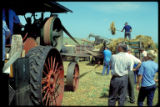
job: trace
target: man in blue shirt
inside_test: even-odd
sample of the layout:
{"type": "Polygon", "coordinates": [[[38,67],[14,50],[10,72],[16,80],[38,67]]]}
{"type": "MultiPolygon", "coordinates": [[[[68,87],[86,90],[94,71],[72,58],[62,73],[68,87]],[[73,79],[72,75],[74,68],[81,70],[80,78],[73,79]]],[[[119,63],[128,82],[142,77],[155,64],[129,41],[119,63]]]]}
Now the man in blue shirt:
{"type": "Polygon", "coordinates": [[[111,52],[106,46],[103,52],[104,57],[103,68],[102,75],[104,75],[106,70],[106,66],[107,68],[107,76],[109,73],[110,67],[109,63],[111,58],[112,53],[111,52]]]}
{"type": "Polygon", "coordinates": [[[123,28],[121,32],[123,32],[123,30],[125,30],[125,34],[124,35],[125,39],[126,39],[128,35],[129,41],[131,38],[131,34],[132,28],[130,25],[129,26],[127,22],[126,22],[124,27],[123,28]]]}
{"type": "Polygon", "coordinates": [[[147,58],[148,60],[144,62],[142,62],[142,64],[140,68],[138,74],[138,78],[137,85],[136,87],[138,91],[140,87],[140,89],[138,97],[138,106],[143,106],[143,102],[146,96],[147,98],[147,104],[148,106],[152,106],[152,104],[153,100],[156,87],[156,86],[155,82],[154,77],[156,73],[157,71],[158,73],[158,64],[154,62],[154,60],[157,56],[157,53],[153,50],[149,50],[147,53],[147,58]],[[141,89],[140,86],[140,81],[142,81],[141,84],[141,89]]]}
{"type": "Polygon", "coordinates": [[[3,19],[3,24],[2,22],[3,26],[3,29],[2,34],[3,32],[2,41],[3,39],[2,44],[3,42],[2,47],[2,59],[4,65],[5,57],[5,42],[8,37],[9,39],[10,33],[11,35],[10,31],[7,26],[5,21],[3,19]]]}
{"type": "Polygon", "coordinates": [[[3,8],[2,14],[3,20],[5,20],[9,28],[11,33],[11,38],[10,36],[9,43],[7,44],[11,44],[12,34],[13,36],[13,30],[14,24],[18,24],[21,25],[19,18],[16,14],[12,9],[9,9],[5,8],[4,10],[3,8]]]}

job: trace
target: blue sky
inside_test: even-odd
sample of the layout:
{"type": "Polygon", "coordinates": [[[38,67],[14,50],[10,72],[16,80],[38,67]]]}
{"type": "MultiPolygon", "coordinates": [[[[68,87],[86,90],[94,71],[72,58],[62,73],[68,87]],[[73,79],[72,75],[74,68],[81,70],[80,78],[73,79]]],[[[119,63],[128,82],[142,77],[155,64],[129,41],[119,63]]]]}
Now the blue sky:
{"type": "MultiPolygon", "coordinates": [[[[154,42],[158,43],[158,2],[57,2],[73,11],[73,13],[70,12],[66,13],[58,13],[59,18],[60,18],[62,23],[66,28],[74,37],[83,38],[87,38],[90,33],[92,33],[96,35],[99,35],[106,38],[123,38],[124,36],[124,32],[122,32],[116,31],[116,35],[112,35],[110,31],[108,30],[112,21],[116,24],[115,25],[116,29],[121,30],[123,27],[125,22],[127,21],[130,26],[131,24],[133,31],[131,34],[133,39],[134,38],[138,35],[144,35],[151,36],[154,42]]],[[[64,36],[66,36],[65,34],[64,32],[64,36]]]]}
{"type": "Polygon", "coordinates": [[[116,29],[117,29],[121,30],[123,27],[125,22],[127,21],[129,25],[131,25],[133,30],[132,34],[132,38],[135,38],[136,35],[146,35],[151,36],[154,41],[158,43],[158,2],[57,2],[65,6],[73,11],[73,13],[69,13],[59,14],[59,16],[64,26],[69,30],[72,35],[76,37],[87,38],[90,32],[91,33],[102,36],[108,38],[115,38],[124,37],[124,33],[118,31],[117,30],[116,35],[112,35],[110,31],[108,30],[110,27],[111,22],[114,21],[116,29]]]}

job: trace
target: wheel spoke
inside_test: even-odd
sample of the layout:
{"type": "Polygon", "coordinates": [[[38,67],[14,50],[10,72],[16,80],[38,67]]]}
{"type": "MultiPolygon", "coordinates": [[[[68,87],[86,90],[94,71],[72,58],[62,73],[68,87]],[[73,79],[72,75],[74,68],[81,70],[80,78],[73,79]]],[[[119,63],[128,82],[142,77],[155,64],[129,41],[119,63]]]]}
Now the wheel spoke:
{"type": "Polygon", "coordinates": [[[47,70],[47,72],[49,72],[49,68],[47,66],[45,62],[45,66],[47,70]]]}
{"type": "Polygon", "coordinates": [[[55,65],[55,63],[56,57],[55,57],[53,62],[52,69],[54,69],[55,65]]]}
{"type": "Polygon", "coordinates": [[[48,87],[48,85],[47,85],[43,87],[42,92],[46,90],[48,87]]]}
{"type": "Polygon", "coordinates": [[[59,96],[58,91],[60,84],[58,84],[57,88],[56,86],[54,93],[53,91],[54,94],[53,93],[54,99],[52,100],[54,100],[56,105],[57,105],[56,98],[59,96]],[[56,93],[57,95],[56,97],[55,95],[56,93]]]}
{"type": "Polygon", "coordinates": [[[56,73],[58,65],[58,61],[56,64],[56,66],[54,70],[55,74],[56,73]]]}
{"type": "Polygon", "coordinates": [[[52,95],[51,97],[52,105],[50,106],[54,106],[54,102],[53,104],[54,100],[52,95]]]}
{"type": "Polygon", "coordinates": [[[47,76],[46,72],[44,71],[42,71],[45,76],[47,76]]]}
{"type": "Polygon", "coordinates": [[[57,72],[56,77],[56,84],[59,79],[60,73],[60,72],[57,72]]]}
{"type": "Polygon", "coordinates": [[[42,100],[43,103],[44,101],[45,100],[47,95],[49,91],[49,89],[48,89],[44,96],[42,100]]]}
{"type": "Polygon", "coordinates": [[[48,93],[46,102],[46,106],[47,106],[49,98],[50,98],[49,95],[50,97],[50,93],[48,93]]]}
{"type": "Polygon", "coordinates": [[[49,57],[48,59],[49,71],[51,69],[50,64],[49,57]]]}
{"type": "Polygon", "coordinates": [[[51,55],[51,69],[53,69],[53,57],[51,55]]]}
{"type": "Polygon", "coordinates": [[[41,83],[43,84],[47,82],[47,77],[44,78],[43,77],[41,83]]]}
{"type": "Polygon", "coordinates": [[[52,104],[52,97],[54,96],[50,95],[49,106],[52,106],[53,102],[52,104]]]}
{"type": "Polygon", "coordinates": [[[55,94],[55,91],[53,96],[54,96],[55,105],[57,105],[55,94]]]}

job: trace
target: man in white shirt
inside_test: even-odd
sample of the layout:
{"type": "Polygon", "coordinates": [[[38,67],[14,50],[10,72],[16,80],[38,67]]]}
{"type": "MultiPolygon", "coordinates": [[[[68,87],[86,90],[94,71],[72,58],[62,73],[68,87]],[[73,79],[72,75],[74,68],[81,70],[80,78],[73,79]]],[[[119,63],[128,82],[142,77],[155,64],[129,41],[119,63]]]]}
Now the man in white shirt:
{"type": "Polygon", "coordinates": [[[130,58],[128,54],[126,54],[127,49],[127,45],[126,45],[122,43],[120,43],[119,45],[118,43],[118,48],[117,48],[119,53],[112,55],[111,60],[111,69],[112,77],[110,83],[109,94],[108,105],[111,106],[115,106],[117,99],[118,101],[118,105],[120,106],[124,106],[125,99],[126,93],[127,95],[128,83],[128,72],[132,70],[131,67],[132,69],[131,65],[132,67],[132,60],[131,62],[130,58]]]}

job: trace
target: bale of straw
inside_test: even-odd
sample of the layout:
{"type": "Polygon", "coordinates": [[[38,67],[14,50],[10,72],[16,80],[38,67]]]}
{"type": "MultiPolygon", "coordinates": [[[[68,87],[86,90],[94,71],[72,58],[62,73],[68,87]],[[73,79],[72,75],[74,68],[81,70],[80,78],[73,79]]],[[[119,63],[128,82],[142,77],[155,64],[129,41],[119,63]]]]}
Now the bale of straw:
{"type": "Polygon", "coordinates": [[[115,25],[113,21],[110,25],[111,34],[114,35],[115,35],[116,31],[115,25]]]}
{"type": "MultiPolygon", "coordinates": [[[[119,43],[124,42],[124,38],[119,38],[115,39],[112,39],[112,40],[108,46],[108,48],[113,52],[111,53],[116,53],[116,47],[119,43]]],[[[127,40],[126,39],[126,41],[127,41],[127,40]]]]}
{"type": "MultiPolygon", "coordinates": [[[[142,44],[142,48],[145,50],[151,50],[149,49],[157,50],[156,46],[151,37],[149,36],[141,35],[137,35],[136,38],[129,40],[125,40],[125,42],[135,42],[140,41],[142,44]]],[[[124,38],[118,38],[116,39],[112,39],[112,40],[108,46],[109,48],[112,52],[113,53],[117,52],[116,51],[116,46],[119,44],[117,43],[124,42],[124,38]]],[[[136,44],[132,44],[132,46],[138,46],[136,44]]]]}
{"type": "Polygon", "coordinates": [[[131,40],[132,41],[140,41],[142,43],[142,47],[146,50],[152,49],[156,49],[156,46],[154,42],[150,36],[142,35],[137,35],[135,39],[131,40]]]}
{"type": "MultiPolygon", "coordinates": [[[[157,54],[158,53],[158,49],[157,49],[155,44],[150,36],[141,35],[137,35],[136,38],[129,40],[125,40],[125,42],[135,42],[140,41],[142,44],[143,49],[146,50],[150,50],[151,49],[156,50],[157,54]]],[[[116,48],[119,43],[124,42],[124,38],[115,38],[117,39],[112,39],[108,45],[107,46],[111,51],[113,54],[116,53],[116,48]]],[[[95,46],[94,48],[100,50],[98,51],[103,51],[103,43],[100,44],[95,46]]],[[[134,49],[132,49],[132,52],[134,52],[134,49]]],[[[136,44],[131,45],[134,46],[134,45],[137,46],[136,44]]]]}

